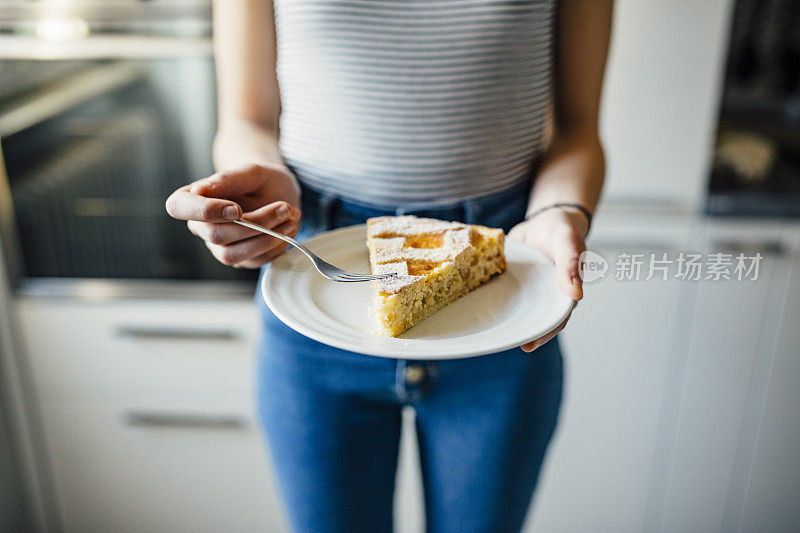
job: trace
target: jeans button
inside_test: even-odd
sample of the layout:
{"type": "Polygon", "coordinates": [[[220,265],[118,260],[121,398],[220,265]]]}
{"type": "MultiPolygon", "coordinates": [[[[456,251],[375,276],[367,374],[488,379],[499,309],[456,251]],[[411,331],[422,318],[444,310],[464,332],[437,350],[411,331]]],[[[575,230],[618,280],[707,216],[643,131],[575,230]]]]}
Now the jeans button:
{"type": "Polygon", "coordinates": [[[404,371],[404,376],[407,383],[412,386],[420,384],[424,378],[425,374],[424,368],[420,365],[413,364],[406,367],[404,371]]]}

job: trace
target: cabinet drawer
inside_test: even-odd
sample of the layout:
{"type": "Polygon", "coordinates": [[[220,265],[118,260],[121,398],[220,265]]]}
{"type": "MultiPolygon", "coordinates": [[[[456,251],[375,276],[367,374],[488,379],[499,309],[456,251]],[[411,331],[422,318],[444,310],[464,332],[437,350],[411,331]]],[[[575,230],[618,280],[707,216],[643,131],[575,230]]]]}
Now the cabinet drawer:
{"type": "Polygon", "coordinates": [[[63,524],[66,531],[170,532],[175,531],[285,531],[283,517],[262,439],[253,419],[235,408],[219,405],[212,409],[174,403],[169,406],[116,405],[87,401],[61,401],[46,399],[40,403],[46,443],[63,524]]]}
{"type": "Polygon", "coordinates": [[[256,315],[252,302],[202,302],[120,301],[96,303],[81,303],[31,298],[18,300],[18,312],[27,354],[37,389],[43,393],[55,392],[73,396],[106,398],[118,392],[152,390],[228,390],[248,394],[251,389],[253,354],[257,334],[256,315]]]}

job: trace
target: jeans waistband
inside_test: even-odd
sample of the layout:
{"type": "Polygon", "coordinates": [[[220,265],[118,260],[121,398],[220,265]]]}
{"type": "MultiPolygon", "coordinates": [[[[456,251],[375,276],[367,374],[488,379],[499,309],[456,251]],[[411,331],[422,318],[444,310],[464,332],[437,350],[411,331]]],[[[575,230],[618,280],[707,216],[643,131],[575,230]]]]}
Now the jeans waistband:
{"type": "Polygon", "coordinates": [[[507,230],[523,218],[531,186],[532,179],[528,178],[521,183],[498,193],[465,200],[440,204],[411,204],[391,206],[374,205],[316,190],[300,182],[302,194],[302,204],[304,220],[316,231],[324,231],[351,224],[363,223],[368,217],[410,215],[501,227],[507,230]]]}

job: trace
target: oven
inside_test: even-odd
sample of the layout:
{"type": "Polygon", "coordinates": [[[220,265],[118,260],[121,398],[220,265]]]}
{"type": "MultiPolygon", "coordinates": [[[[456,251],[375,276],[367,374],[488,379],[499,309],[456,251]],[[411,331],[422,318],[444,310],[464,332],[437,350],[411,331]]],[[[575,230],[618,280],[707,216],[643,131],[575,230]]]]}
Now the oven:
{"type": "Polygon", "coordinates": [[[713,215],[800,217],[800,7],[795,0],[777,0],[769,2],[754,0],[737,0],[734,4],[728,55],[706,208],[706,212],[713,215]]]}
{"type": "Polygon", "coordinates": [[[163,201],[177,187],[213,173],[210,151],[216,124],[213,63],[210,40],[210,1],[82,1],[51,3],[11,0],[0,7],[0,143],[4,164],[0,166],[0,218],[5,259],[17,290],[63,294],[93,285],[136,292],[184,287],[187,291],[230,290],[238,293],[253,290],[257,272],[227,268],[214,260],[200,240],[190,235],[183,224],[167,217],[163,201]]]}

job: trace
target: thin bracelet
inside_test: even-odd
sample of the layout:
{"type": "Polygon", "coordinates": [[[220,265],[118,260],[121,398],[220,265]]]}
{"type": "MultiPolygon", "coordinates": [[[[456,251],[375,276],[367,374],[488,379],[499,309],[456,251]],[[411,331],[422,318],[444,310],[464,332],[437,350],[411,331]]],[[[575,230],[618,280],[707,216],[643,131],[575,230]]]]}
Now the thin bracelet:
{"type": "Polygon", "coordinates": [[[574,203],[567,203],[561,202],[548,205],[540,208],[525,217],[526,221],[531,219],[545,211],[556,208],[574,208],[581,212],[587,218],[587,234],[591,227],[592,221],[592,214],[585,206],[574,203]]]}

